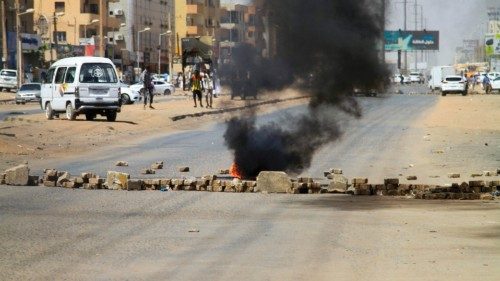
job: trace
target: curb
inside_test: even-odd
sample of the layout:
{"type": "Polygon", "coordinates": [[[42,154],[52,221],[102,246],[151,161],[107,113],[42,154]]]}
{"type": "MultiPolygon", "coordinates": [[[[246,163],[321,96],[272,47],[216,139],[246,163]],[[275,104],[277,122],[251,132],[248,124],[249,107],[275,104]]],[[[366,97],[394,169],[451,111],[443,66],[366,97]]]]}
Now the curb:
{"type": "Polygon", "coordinates": [[[171,117],[170,118],[173,122],[188,118],[201,117],[207,115],[211,115],[220,114],[237,111],[256,107],[269,104],[273,104],[283,102],[302,99],[310,98],[310,96],[301,96],[299,97],[290,98],[284,99],[275,99],[252,104],[243,106],[229,108],[211,111],[196,113],[179,115],[171,117]]]}

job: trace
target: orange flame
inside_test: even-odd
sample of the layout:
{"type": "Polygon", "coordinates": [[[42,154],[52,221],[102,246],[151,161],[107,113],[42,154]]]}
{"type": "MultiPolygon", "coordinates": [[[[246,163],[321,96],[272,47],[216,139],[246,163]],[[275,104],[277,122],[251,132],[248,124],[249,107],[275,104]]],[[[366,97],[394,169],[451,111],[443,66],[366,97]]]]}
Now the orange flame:
{"type": "Polygon", "coordinates": [[[235,163],[233,163],[230,168],[229,171],[231,176],[235,178],[242,179],[242,175],[237,164],[235,163]]]}

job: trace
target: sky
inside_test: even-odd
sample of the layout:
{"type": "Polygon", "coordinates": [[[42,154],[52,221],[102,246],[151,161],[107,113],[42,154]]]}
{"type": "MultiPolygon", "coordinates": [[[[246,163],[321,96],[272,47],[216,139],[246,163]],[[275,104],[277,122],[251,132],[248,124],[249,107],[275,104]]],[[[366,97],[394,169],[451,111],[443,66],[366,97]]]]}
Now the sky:
{"type": "MultiPolygon", "coordinates": [[[[487,8],[494,6],[500,8],[500,0],[416,0],[418,4],[423,7],[423,12],[426,22],[427,30],[436,30],[440,31],[440,50],[433,55],[434,59],[433,64],[444,65],[453,64],[455,51],[456,48],[462,46],[462,40],[467,39],[478,39],[482,42],[487,26],[487,8]]],[[[388,0],[388,10],[387,29],[392,30],[403,29],[404,17],[402,0],[388,0]]],[[[408,0],[407,17],[407,22],[408,30],[414,29],[414,6],[415,0],[408,0]]],[[[235,3],[248,4],[252,0],[222,0],[222,3],[235,3]]],[[[420,7],[418,7],[418,18],[420,22],[420,7]]],[[[354,0],[343,0],[346,1],[356,1],[354,0]]],[[[388,58],[392,57],[389,53],[388,58]]]]}

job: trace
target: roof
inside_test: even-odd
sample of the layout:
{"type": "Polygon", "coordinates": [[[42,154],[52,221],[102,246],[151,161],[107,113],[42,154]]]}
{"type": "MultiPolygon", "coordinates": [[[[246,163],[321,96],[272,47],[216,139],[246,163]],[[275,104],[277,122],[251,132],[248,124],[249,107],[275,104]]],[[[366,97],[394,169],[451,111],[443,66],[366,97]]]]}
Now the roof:
{"type": "Polygon", "coordinates": [[[111,60],[108,58],[97,57],[85,56],[82,56],[78,57],[73,57],[61,59],[52,64],[51,66],[70,65],[77,65],[85,63],[109,63],[113,64],[111,60]]]}

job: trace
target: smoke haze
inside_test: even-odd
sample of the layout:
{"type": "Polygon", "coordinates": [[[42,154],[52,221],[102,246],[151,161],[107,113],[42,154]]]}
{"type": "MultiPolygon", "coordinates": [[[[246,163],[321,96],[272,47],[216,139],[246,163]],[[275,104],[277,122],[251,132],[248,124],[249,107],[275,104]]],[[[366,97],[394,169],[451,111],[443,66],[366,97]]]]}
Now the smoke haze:
{"type": "Polygon", "coordinates": [[[381,8],[373,1],[314,0],[307,1],[296,0],[264,0],[263,15],[267,15],[268,25],[276,28],[277,40],[277,55],[269,59],[263,59],[258,56],[259,52],[246,45],[232,52],[233,64],[221,72],[225,75],[233,92],[258,92],[283,89],[292,85],[301,91],[312,95],[307,114],[287,119],[287,123],[273,123],[257,126],[253,114],[233,118],[228,122],[225,137],[226,144],[234,153],[235,162],[245,177],[254,177],[262,170],[279,170],[297,174],[309,167],[315,152],[324,145],[339,138],[342,134],[330,112],[341,111],[346,112],[355,117],[361,117],[362,111],[352,94],[355,89],[381,89],[388,74],[377,50],[383,29],[383,18],[378,12],[381,8]]]}

